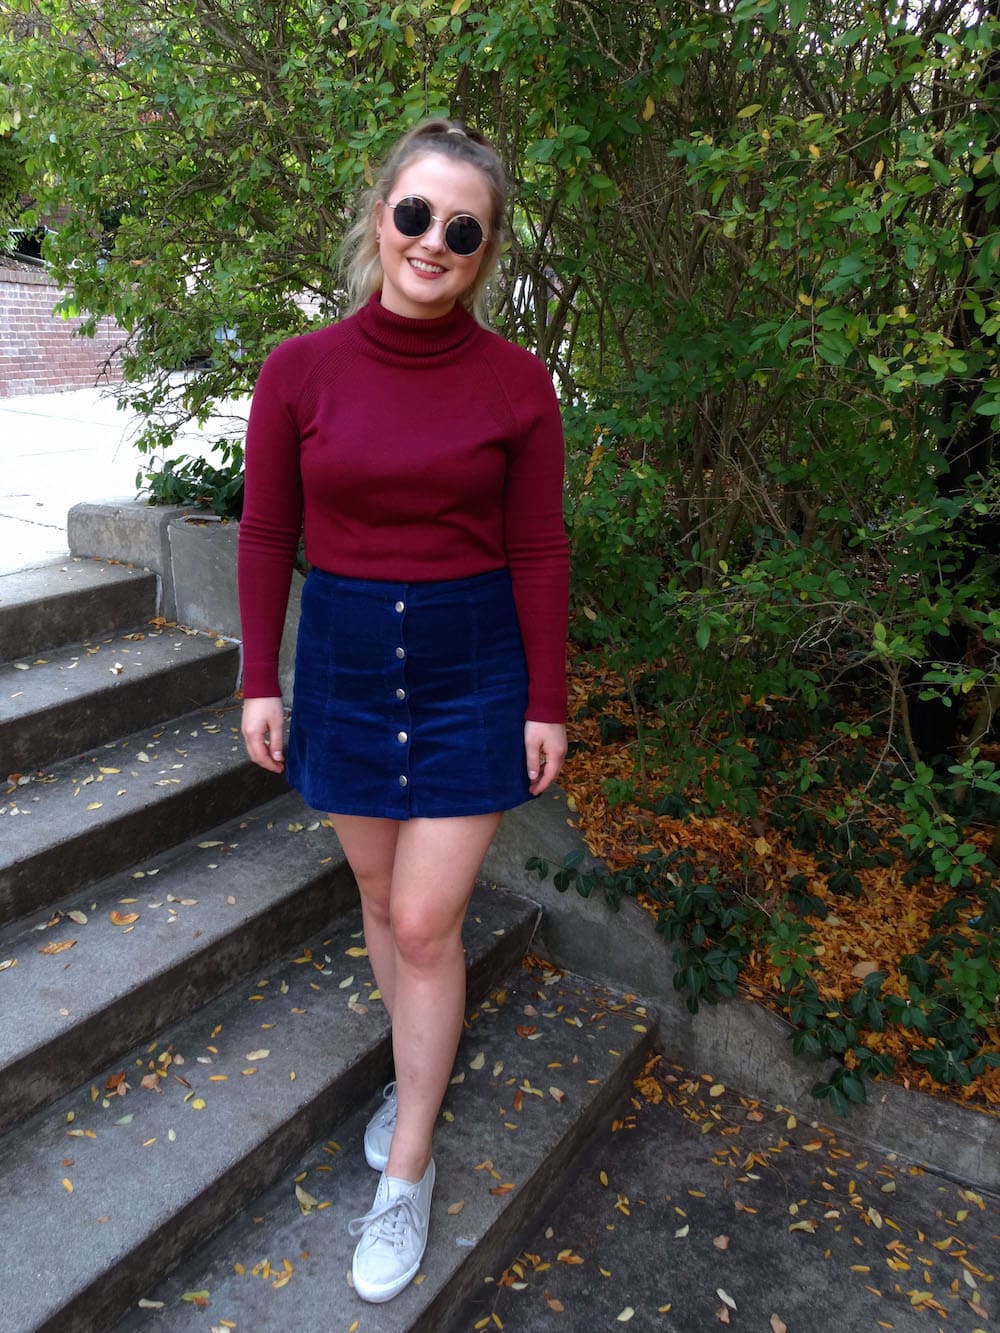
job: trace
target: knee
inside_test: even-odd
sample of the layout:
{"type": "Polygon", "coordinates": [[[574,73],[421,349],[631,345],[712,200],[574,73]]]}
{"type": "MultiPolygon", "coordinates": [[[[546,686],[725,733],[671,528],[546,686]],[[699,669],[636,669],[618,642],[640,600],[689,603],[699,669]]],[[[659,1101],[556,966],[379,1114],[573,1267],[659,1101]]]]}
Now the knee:
{"type": "Polygon", "coordinates": [[[355,879],[358,885],[365,913],[379,925],[388,926],[390,922],[390,879],[385,876],[355,872],[355,879]]]}
{"type": "Polygon", "coordinates": [[[436,921],[432,915],[426,912],[396,912],[392,914],[391,922],[394,942],[401,960],[411,967],[424,971],[432,971],[457,948],[461,949],[461,928],[453,929],[450,923],[436,921]]]}

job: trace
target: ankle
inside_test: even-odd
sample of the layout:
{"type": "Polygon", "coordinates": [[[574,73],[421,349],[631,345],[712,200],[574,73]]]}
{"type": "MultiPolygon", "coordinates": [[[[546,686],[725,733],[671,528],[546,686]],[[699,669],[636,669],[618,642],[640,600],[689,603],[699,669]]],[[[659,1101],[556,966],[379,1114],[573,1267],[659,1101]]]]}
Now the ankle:
{"type": "Polygon", "coordinates": [[[431,1161],[431,1153],[429,1148],[425,1154],[413,1155],[395,1151],[395,1144],[394,1149],[391,1153],[385,1169],[385,1176],[397,1179],[401,1179],[417,1185],[424,1178],[431,1161]]]}

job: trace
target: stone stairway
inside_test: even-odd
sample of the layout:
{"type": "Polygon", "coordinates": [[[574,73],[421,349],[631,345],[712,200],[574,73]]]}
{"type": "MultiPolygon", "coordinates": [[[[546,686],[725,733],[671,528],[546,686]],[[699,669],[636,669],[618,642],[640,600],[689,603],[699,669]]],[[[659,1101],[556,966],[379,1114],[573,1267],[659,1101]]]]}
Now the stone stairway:
{"type": "Polygon", "coordinates": [[[494,887],[478,885],[465,928],[471,1010],[436,1140],[439,1172],[424,1272],[389,1306],[366,1306],[350,1289],[348,1219],[368,1209],[377,1177],[364,1163],[360,1136],[391,1068],[388,1026],[367,962],[352,879],[331,829],[281,782],[248,764],[238,732],[236,646],[158,621],[153,576],[98,562],[70,561],[0,578],[0,774],[10,775],[0,798],[0,1232],[4,1238],[3,1330],[8,1333],[232,1327],[281,1331],[299,1326],[447,1330],[466,1296],[500,1262],[602,1116],[614,1106],[648,1054],[652,1024],[643,1009],[601,987],[523,963],[540,915],[535,904],[494,887]]]}

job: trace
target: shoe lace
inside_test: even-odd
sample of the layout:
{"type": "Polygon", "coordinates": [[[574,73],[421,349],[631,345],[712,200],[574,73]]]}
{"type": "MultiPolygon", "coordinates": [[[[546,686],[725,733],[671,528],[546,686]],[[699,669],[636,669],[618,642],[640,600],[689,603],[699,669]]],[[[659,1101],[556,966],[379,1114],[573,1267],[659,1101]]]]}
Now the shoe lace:
{"type": "Polygon", "coordinates": [[[396,1084],[394,1080],[383,1089],[383,1097],[386,1104],[383,1109],[384,1121],[385,1126],[395,1125],[398,1112],[398,1106],[394,1099],[396,1091],[396,1084]]]}
{"type": "Polygon", "coordinates": [[[422,1225],[422,1217],[416,1201],[410,1194],[402,1194],[374,1206],[364,1215],[351,1220],[348,1224],[348,1232],[354,1238],[370,1228],[375,1239],[388,1241],[394,1245],[404,1242],[407,1227],[418,1231],[422,1225]]]}

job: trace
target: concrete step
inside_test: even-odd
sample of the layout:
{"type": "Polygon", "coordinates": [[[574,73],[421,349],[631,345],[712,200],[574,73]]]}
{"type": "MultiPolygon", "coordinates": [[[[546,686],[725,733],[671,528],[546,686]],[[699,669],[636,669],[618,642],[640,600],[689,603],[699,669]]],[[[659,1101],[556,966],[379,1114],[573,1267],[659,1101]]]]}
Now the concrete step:
{"type": "Polygon", "coordinates": [[[290,794],[59,902],[0,932],[0,961],[16,960],[2,979],[4,1023],[0,1027],[0,1132],[35,1112],[164,1025],[179,1021],[233,981],[327,924],[336,913],[356,903],[357,890],[335,835],[295,793],[290,794]],[[47,955],[41,950],[69,942],[73,947],[47,955]],[[126,920],[125,926],[113,923],[113,913],[126,920]]]}
{"type": "Polygon", "coordinates": [[[544,1208],[580,1149],[640,1071],[649,1052],[651,1018],[635,1001],[574,977],[519,967],[469,1019],[435,1139],[436,1182],[428,1247],[418,1280],[388,1304],[370,1305],[357,1298],[348,1282],[354,1245],[346,1230],[347,1221],[370,1208],[378,1176],[366,1166],[361,1145],[365,1122],[378,1104],[377,1096],[330,1131],[336,1147],[322,1140],[282,1173],[280,1181],[181,1265],[171,1277],[142,1295],[162,1308],[136,1309],[115,1327],[115,1333],[153,1329],[201,1331],[224,1320],[239,1329],[355,1328],[358,1333],[442,1333],[451,1328],[464,1299],[503,1264],[514,1236],[544,1208]],[[326,1207],[303,1214],[296,1200],[295,1183],[326,1207]],[[208,1304],[199,1308],[182,1296],[206,1291],[208,1304]]]}
{"type": "Polygon", "coordinates": [[[45,657],[21,659],[0,667],[0,756],[4,774],[36,772],[57,761],[103,743],[157,719],[168,718],[229,696],[237,685],[238,646],[208,635],[148,624],[143,627],[47,652],[45,657]]]}
{"type": "Polygon", "coordinates": [[[88,637],[126,628],[156,615],[157,583],[155,574],[97,560],[69,558],[0,576],[0,662],[23,659],[88,637]]]}
{"type": "Polygon", "coordinates": [[[215,708],[198,710],[166,723],[159,723],[54,766],[47,772],[11,787],[0,801],[0,924],[10,922],[170,847],[288,790],[283,780],[249,763],[239,731],[239,705],[233,701],[215,708]]]}
{"type": "MultiPolygon", "coordinates": [[[[89,1333],[105,1329],[177,1262],[288,1171],[309,1144],[326,1137],[388,1074],[390,1059],[387,1016],[376,997],[363,947],[360,912],[351,912],[328,933],[229,989],[198,1012],[101,1070],[97,1076],[0,1140],[0,1233],[5,1237],[4,1332],[89,1333]],[[158,1090],[141,1086],[140,1079],[161,1068],[158,1090]],[[113,1093],[123,1073],[130,1088],[124,1097],[113,1093]]],[[[465,932],[472,993],[481,994],[523,954],[538,920],[535,905],[495,890],[477,889],[465,932]]],[[[595,1071],[612,1060],[593,1026],[595,1071]]]]}

